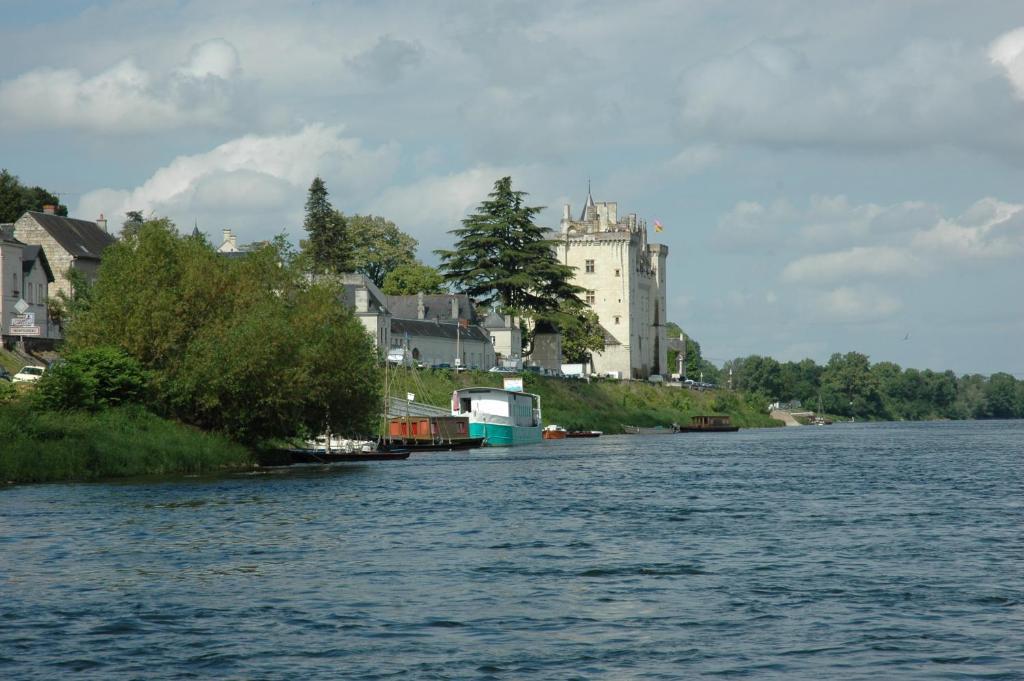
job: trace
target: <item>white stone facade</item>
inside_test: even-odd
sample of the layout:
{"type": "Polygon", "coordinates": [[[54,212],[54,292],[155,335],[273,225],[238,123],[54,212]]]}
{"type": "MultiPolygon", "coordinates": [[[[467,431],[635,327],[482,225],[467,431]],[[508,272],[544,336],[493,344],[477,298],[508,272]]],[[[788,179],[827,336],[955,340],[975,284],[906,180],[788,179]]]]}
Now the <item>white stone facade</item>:
{"type": "Polygon", "coordinates": [[[586,290],[581,296],[597,315],[606,333],[606,350],[593,356],[593,370],[600,374],[614,374],[621,378],[642,379],[654,374],[669,375],[665,328],[666,302],[667,246],[648,243],[647,224],[632,213],[620,221],[615,202],[596,203],[589,195],[579,220],[572,219],[570,205],[564,206],[556,250],[560,261],[576,268],[573,283],[586,290]]]}

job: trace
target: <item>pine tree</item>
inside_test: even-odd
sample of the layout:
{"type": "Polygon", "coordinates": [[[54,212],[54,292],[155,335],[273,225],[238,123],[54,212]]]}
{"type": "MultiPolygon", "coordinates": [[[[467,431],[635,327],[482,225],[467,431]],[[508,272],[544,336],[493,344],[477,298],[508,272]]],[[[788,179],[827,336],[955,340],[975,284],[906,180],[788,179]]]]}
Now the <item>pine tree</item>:
{"type": "Polygon", "coordinates": [[[328,198],[328,193],[325,183],[320,177],[316,177],[310,185],[305,209],[306,213],[304,227],[309,236],[304,246],[309,252],[314,270],[320,273],[340,273],[349,271],[351,264],[351,245],[348,240],[346,220],[341,212],[334,210],[328,198]]]}
{"type": "Polygon", "coordinates": [[[576,297],[583,289],[571,284],[574,268],[559,262],[554,251],[555,242],[545,238],[543,229],[532,220],[543,208],[524,205],[526,193],[513,190],[510,176],[495,181],[494,189],[474,213],[462,221],[462,227],[451,231],[458,239],[455,250],[440,250],[435,252],[441,257],[441,268],[446,280],[455,288],[475,297],[482,305],[497,306],[501,313],[534,316],[558,310],[563,301],[579,301],[576,297]]]}

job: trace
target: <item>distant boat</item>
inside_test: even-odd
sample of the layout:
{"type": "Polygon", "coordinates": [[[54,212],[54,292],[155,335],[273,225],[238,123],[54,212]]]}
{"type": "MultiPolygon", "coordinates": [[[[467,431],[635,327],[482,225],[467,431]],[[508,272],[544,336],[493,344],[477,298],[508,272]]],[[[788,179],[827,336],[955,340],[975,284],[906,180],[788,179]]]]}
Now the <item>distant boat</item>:
{"type": "Polygon", "coordinates": [[[566,437],[571,438],[595,438],[601,436],[604,432],[595,430],[571,430],[567,432],[566,437]]]}
{"type": "Polygon", "coordinates": [[[638,435],[655,435],[672,434],[679,431],[675,428],[667,428],[662,426],[650,427],[640,427],[632,425],[624,425],[622,426],[624,433],[638,435]]]}
{"type": "Polygon", "coordinates": [[[540,442],[542,438],[540,397],[533,394],[490,387],[469,387],[454,391],[452,396],[451,415],[469,417],[469,436],[474,437],[484,437],[488,446],[515,446],[540,442]]]}
{"type": "Polygon", "coordinates": [[[690,426],[678,428],[679,432],[737,432],[740,427],[732,425],[730,417],[725,415],[698,415],[691,418],[690,426]]]}
{"type": "Polygon", "coordinates": [[[544,440],[558,440],[565,439],[568,435],[568,431],[560,426],[552,424],[543,429],[542,436],[544,440]]]}

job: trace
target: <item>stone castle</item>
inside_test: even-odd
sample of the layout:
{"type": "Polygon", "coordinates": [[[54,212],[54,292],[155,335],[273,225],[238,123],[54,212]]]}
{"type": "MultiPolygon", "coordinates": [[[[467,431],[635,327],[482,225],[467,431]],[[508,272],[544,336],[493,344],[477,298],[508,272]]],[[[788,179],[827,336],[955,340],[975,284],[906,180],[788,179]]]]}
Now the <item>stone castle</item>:
{"type": "Polygon", "coordinates": [[[593,371],[625,378],[646,378],[652,375],[669,373],[665,325],[666,305],[667,246],[648,243],[647,224],[632,213],[619,220],[616,202],[595,203],[589,192],[579,219],[573,219],[570,204],[564,206],[556,251],[561,262],[576,268],[573,283],[585,289],[584,300],[598,316],[605,333],[605,351],[593,355],[593,371]]]}

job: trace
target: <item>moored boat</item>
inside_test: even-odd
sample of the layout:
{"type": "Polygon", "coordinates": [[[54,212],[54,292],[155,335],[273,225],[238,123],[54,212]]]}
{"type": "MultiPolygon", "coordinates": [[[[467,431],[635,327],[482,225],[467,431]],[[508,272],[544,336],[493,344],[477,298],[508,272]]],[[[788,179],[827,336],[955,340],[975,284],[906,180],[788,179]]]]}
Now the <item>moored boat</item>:
{"type": "Polygon", "coordinates": [[[731,418],[726,415],[699,415],[691,417],[691,425],[679,428],[679,432],[736,432],[740,428],[731,424],[731,418]]]}
{"type": "Polygon", "coordinates": [[[405,416],[390,418],[386,443],[416,452],[445,451],[460,451],[484,446],[484,436],[474,437],[469,435],[469,417],[445,416],[405,416]]]}
{"type": "Polygon", "coordinates": [[[469,387],[454,391],[452,397],[452,416],[468,417],[470,437],[484,437],[488,446],[514,446],[539,442],[542,438],[540,397],[534,394],[489,387],[469,387]]]}
{"type": "Polygon", "coordinates": [[[566,437],[571,438],[595,438],[601,436],[604,432],[593,430],[571,430],[567,432],[566,437]]]}
{"type": "Polygon", "coordinates": [[[667,428],[662,426],[650,427],[640,427],[632,425],[622,425],[625,434],[644,435],[654,435],[671,434],[679,431],[675,427],[667,428]]]}
{"type": "Polygon", "coordinates": [[[568,435],[568,431],[560,426],[552,424],[543,429],[542,434],[543,439],[548,440],[556,440],[565,439],[568,435]]]}

